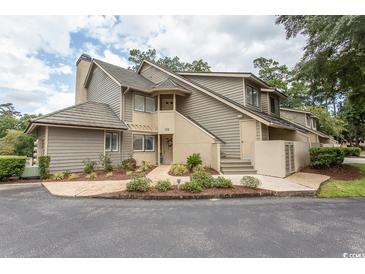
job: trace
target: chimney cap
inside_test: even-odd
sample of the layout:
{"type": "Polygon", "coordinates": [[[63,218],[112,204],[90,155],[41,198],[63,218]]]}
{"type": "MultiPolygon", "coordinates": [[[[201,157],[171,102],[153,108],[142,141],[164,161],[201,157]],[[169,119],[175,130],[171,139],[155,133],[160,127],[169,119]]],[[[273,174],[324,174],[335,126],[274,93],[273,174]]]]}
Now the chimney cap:
{"type": "Polygon", "coordinates": [[[80,62],[82,60],[89,62],[93,61],[92,60],[92,57],[90,55],[83,53],[82,53],[78,59],[76,63],[77,66],[80,62]]]}

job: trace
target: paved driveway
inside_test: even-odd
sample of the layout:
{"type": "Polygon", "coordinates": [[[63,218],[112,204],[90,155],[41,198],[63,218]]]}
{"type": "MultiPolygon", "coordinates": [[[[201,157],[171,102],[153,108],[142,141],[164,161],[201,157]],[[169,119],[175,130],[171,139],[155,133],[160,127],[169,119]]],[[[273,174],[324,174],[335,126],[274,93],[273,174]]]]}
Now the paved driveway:
{"type": "Polygon", "coordinates": [[[341,257],[343,253],[365,252],[365,200],[360,198],[348,199],[282,198],[270,198],[205,201],[139,201],[59,198],[52,196],[43,188],[35,185],[0,189],[0,257],[7,257],[303,257],[341,257]]]}

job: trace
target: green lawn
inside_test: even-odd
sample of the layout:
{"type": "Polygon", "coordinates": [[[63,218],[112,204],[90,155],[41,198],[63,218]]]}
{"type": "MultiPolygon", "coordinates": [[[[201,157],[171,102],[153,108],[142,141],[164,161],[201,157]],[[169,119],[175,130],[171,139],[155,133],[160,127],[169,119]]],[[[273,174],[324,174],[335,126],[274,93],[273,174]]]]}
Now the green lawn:
{"type": "Polygon", "coordinates": [[[322,184],[318,196],[326,198],[337,197],[348,197],[365,196],[365,164],[354,164],[352,165],[360,169],[363,175],[360,179],[350,181],[336,180],[330,180],[322,184]]]}

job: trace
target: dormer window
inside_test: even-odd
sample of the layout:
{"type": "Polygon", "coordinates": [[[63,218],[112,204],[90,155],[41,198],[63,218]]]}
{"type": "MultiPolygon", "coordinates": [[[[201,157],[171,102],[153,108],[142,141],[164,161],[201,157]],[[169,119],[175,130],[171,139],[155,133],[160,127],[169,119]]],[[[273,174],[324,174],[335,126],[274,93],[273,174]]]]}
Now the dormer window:
{"type": "Polygon", "coordinates": [[[306,120],[306,125],[307,127],[311,127],[311,121],[310,116],[306,114],[305,116],[306,120]]]}
{"type": "Polygon", "coordinates": [[[270,96],[270,109],[271,113],[276,114],[278,114],[279,110],[279,104],[278,99],[270,96]]]}
{"type": "Polygon", "coordinates": [[[246,90],[247,94],[247,103],[250,105],[257,107],[259,107],[259,93],[258,89],[255,88],[250,86],[247,86],[246,90]]]}

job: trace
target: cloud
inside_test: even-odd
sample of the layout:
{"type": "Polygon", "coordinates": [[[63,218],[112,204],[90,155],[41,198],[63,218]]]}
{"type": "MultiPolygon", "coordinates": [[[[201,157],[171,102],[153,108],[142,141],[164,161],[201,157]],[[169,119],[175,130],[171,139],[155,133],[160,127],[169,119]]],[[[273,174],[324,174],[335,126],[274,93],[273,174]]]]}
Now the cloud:
{"type": "Polygon", "coordinates": [[[74,88],[75,61],[82,52],[86,52],[99,59],[124,67],[130,66],[127,59],[129,50],[133,48],[144,50],[155,48],[159,56],[179,56],[184,62],[202,58],[207,61],[215,71],[254,71],[253,60],[261,56],[275,59],[292,67],[302,55],[302,48],[305,42],[303,37],[286,41],[283,27],[274,24],[275,16],[0,16],[0,101],[14,102],[21,111],[45,113],[74,103],[74,88]]]}

